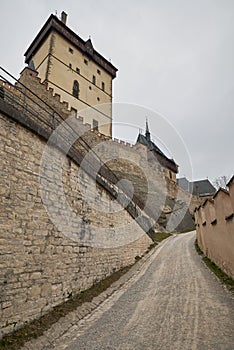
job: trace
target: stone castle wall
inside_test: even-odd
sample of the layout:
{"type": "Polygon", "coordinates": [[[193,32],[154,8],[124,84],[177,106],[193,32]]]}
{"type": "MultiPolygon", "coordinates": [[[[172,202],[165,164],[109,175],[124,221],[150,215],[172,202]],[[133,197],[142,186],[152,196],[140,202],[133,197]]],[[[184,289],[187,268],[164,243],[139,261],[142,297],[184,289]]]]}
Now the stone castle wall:
{"type": "MultiPolygon", "coordinates": [[[[164,169],[155,158],[155,162],[148,162],[147,148],[139,144],[134,146],[117,139],[113,139],[101,134],[95,130],[91,130],[91,125],[83,123],[82,113],[89,113],[89,111],[83,111],[75,117],[76,123],[75,127],[78,131],[79,137],[74,145],[81,159],[88,154],[90,149],[98,153],[103,162],[107,162],[108,166],[118,178],[114,180],[111,173],[104,175],[112,182],[117,182],[119,178],[124,178],[132,182],[134,186],[134,202],[147,212],[148,215],[157,219],[162,209],[167,196],[177,198],[178,185],[164,173],[164,169]],[[83,141],[88,145],[88,149],[85,148],[83,141]],[[107,161],[109,157],[112,161],[107,161]],[[153,211],[156,215],[152,215],[153,211]]],[[[51,125],[54,117],[54,129],[64,120],[68,120],[74,111],[68,109],[68,103],[60,101],[61,97],[52,90],[47,88],[47,84],[41,82],[37,75],[37,72],[26,67],[22,72],[18,83],[14,86],[0,81],[4,89],[11,92],[14,96],[13,101],[9,100],[6,101],[15,107],[15,94],[22,105],[24,113],[28,111],[29,119],[34,121],[36,125],[40,127],[47,132],[47,139],[52,132],[51,125]],[[24,86],[28,87],[25,90],[24,86]]]]}
{"type": "MultiPolygon", "coordinates": [[[[1,156],[0,188],[2,200],[0,206],[1,238],[0,242],[2,251],[1,276],[2,291],[1,298],[1,326],[4,334],[43,314],[72,295],[89,287],[118,269],[134,262],[135,256],[143,254],[152,241],[145,233],[152,217],[159,215],[165,204],[165,200],[168,196],[175,200],[187,201],[189,196],[178,188],[176,182],[164,176],[164,172],[160,164],[148,161],[146,149],[142,144],[133,146],[117,139],[113,140],[95,130],[91,130],[91,125],[83,123],[82,115],[76,116],[72,126],[79,137],[63,163],[63,154],[57,148],[49,155],[43,169],[44,197],[52,208],[52,212],[48,212],[42,202],[42,192],[39,182],[40,161],[46,142],[55,128],[72,115],[73,111],[68,109],[68,103],[60,101],[60,96],[47,87],[47,83],[42,83],[35,72],[26,67],[21,74],[20,82],[14,86],[0,80],[0,107],[2,111],[0,120],[1,156]],[[100,173],[105,175],[101,182],[89,176],[90,172],[80,172],[79,164],[92,150],[97,151],[103,162],[107,162],[111,171],[100,173]],[[133,183],[135,199],[127,205],[126,210],[115,201],[119,194],[113,186],[122,177],[133,183]],[[62,179],[60,184],[57,164],[53,162],[53,154],[61,157],[62,179]],[[134,219],[136,213],[144,214],[143,220],[137,224],[134,219]],[[67,203],[62,201],[63,189],[67,203]],[[57,217],[57,224],[52,220],[57,217]],[[78,183],[76,176],[80,174],[78,183]]],[[[98,159],[91,157],[90,164],[98,159]]],[[[123,196],[121,203],[126,200],[123,196]]]]}
{"type": "MultiPolygon", "coordinates": [[[[153,220],[157,220],[165,206],[167,207],[166,212],[171,208],[171,213],[167,214],[159,224],[165,223],[175,208],[175,214],[168,230],[174,229],[179,216],[183,217],[185,213],[185,208],[189,203],[189,210],[192,215],[198,199],[190,196],[190,194],[180,189],[174,179],[171,179],[167,171],[158,163],[156,159],[148,161],[150,156],[147,152],[147,148],[140,144],[134,145],[115,139],[113,140],[95,130],[91,130],[91,125],[83,123],[83,116],[90,111],[81,111],[75,118],[77,124],[72,126],[78,130],[79,137],[73,146],[76,151],[76,156],[80,160],[89,153],[90,149],[95,150],[103,162],[107,162],[109,168],[113,172],[107,172],[103,175],[111,182],[114,183],[118,182],[118,178],[124,178],[130,181],[134,188],[134,195],[133,202],[146,212],[153,220]],[[112,159],[109,162],[108,157],[112,159]]],[[[48,138],[52,131],[51,125],[54,124],[54,129],[64,120],[69,120],[74,111],[68,109],[68,104],[65,102],[61,102],[61,96],[57,94],[37,77],[37,72],[26,67],[22,72],[18,83],[14,86],[0,81],[0,83],[7,92],[11,91],[14,96],[13,101],[8,98],[7,102],[15,106],[15,94],[22,105],[23,112],[28,114],[28,119],[34,121],[36,125],[40,127],[48,133],[44,136],[48,138]]],[[[179,229],[184,229],[192,227],[193,223],[188,213],[189,224],[187,218],[179,229]]]]}
{"type": "Polygon", "coordinates": [[[195,210],[195,219],[198,244],[205,255],[209,258],[225,272],[234,279],[234,249],[233,251],[234,243],[234,179],[233,177],[229,184],[229,191],[221,189],[214,195],[213,199],[206,200],[204,204],[195,210]]]}
{"type": "MultiPolygon", "coordinates": [[[[48,201],[52,205],[53,213],[59,218],[64,232],[59,231],[42,202],[39,180],[40,161],[46,142],[43,138],[1,112],[0,117],[0,137],[1,155],[0,188],[1,195],[0,214],[1,237],[0,241],[1,259],[1,308],[0,315],[2,334],[6,334],[23,325],[24,323],[39,317],[72,295],[86,289],[115,271],[134,262],[135,256],[143,254],[152,242],[150,238],[124,209],[115,201],[111,195],[107,192],[85,173],[80,178],[77,184],[77,174],[80,170],[78,165],[70,158],[66,156],[62,169],[62,183],[56,182],[50,184],[46,181],[45,195],[48,201]],[[64,203],[54,197],[63,186],[67,202],[72,209],[67,218],[64,203]],[[115,213],[98,212],[101,206],[116,209],[115,213]],[[103,237],[114,237],[114,240],[107,240],[103,247],[103,237]]],[[[53,159],[49,155],[45,174],[56,174],[56,166],[50,167],[53,159]]]]}

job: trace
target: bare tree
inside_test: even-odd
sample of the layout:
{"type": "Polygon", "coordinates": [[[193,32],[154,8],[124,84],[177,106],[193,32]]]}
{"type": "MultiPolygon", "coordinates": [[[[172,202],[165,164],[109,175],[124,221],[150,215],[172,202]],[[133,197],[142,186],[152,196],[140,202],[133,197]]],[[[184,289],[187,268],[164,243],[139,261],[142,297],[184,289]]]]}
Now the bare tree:
{"type": "Polygon", "coordinates": [[[221,176],[217,178],[213,181],[213,184],[216,189],[223,188],[223,189],[227,189],[227,185],[229,178],[228,176],[224,175],[222,176],[221,176]]]}

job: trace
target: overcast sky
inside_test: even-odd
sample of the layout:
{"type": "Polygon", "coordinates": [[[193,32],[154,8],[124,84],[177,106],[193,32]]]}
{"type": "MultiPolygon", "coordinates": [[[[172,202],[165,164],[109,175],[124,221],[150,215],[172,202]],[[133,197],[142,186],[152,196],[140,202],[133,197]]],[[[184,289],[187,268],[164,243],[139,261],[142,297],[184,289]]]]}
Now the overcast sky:
{"type": "Polygon", "coordinates": [[[212,180],[221,175],[232,175],[234,171],[233,153],[234,145],[234,0],[121,0],[117,1],[99,0],[78,1],[74,0],[61,1],[57,0],[9,0],[0,2],[1,23],[0,50],[1,65],[17,77],[24,66],[24,53],[35,36],[51,13],[60,15],[62,10],[68,13],[67,25],[85,40],[91,35],[94,48],[113,63],[119,70],[114,83],[114,102],[122,102],[132,104],[135,108],[129,108],[127,117],[115,109],[114,121],[121,124],[127,123],[132,127],[114,126],[115,137],[122,138],[135,142],[139,128],[144,129],[146,114],[149,121],[150,130],[155,141],[164,144],[170,154],[180,166],[180,174],[199,179],[208,177],[212,180]],[[185,157],[176,143],[180,135],[191,158],[193,172],[192,176],[185,157]],[[172,128],[176,136],[171,136],[172,128]]]}

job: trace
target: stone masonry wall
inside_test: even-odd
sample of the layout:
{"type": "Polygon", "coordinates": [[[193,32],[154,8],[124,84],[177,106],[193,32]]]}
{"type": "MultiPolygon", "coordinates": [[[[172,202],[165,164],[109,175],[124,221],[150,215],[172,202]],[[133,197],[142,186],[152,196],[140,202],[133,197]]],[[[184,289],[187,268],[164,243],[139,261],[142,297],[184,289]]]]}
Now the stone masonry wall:
{"type": "MultiPolygon", "coordinates": [[[[125,178],[131,182],[130,191],[133,184],[134,190],[133,202],[139,207],[144,210],[144,214],[156,221],[160,217],[159,224],[165,226],[170,219],[170,225],[166,228],[169,230],[189,228],[193,226],[191,215],[187,213],[188,218],[183,221],[183,225],[177,226],[179,217],[183,218],[187,204],[190,203],[190,213],[193,213],[194,206],[188,193],[179,189],[177,183],[169,178],[164,172],[162,166],[155,160],[148,163],[148,156],[145,146],[139,144],[134,146],[119,140],[113,140],[106,136],[101,134],[95,130],[91,130],[91,126],[83,123],[82,113],[89,113],[89,111],[82,111],[72,120],[76,122],[74,126],[79,131],[78,134],[81,135],[73,145],[76,151],[76,155],[81,159],[89,153],[90,149],[97,151],[103,162],[107,161],[108,169],[105,168],[103,175],[111,183],[116,183],[120,179],[125,178]],[[161,210],[166,210],[166,214],[161,215],[161,210]],[[84,147],[84,142],[89,147],[84,147]],[[110,156],[113,161],[108,161],[110,156]],[[171,208],[170,212],[167,210],[171,208]]],[[[52,131],[51,125],[54,115],[54,127],[57,127],[64,119],[69,120],[74,111],[68,110],[67,102],[61,102],[61,97],[50,88],[37,77],[38,73],[26,67],[22,72],[19,81],[14,86],[0,80],[0,85],[5,91],[5,100],[21,111],[21,106],[15,103],[20,101],[24,115],[26,114],[27,120],[31,120],[46,131],[48,137],[52,131]],[[13,93],[13,99],[7,98],[9,93],[13,93]],[[26,86],[30,90],[25,89],[26,86]]],[[[125,181],[124,191],[126,194],[126,183],[125,181]]],[[[153,226],[157,229],[157,224],[153,226]]]]}
{"type": "MultiPolygon", "coordinates": [[[[136,256],[144,253],[152,241],[132,218],[127,211],[120,207],[106,191],[95,183],[86,173],[81,176],[77,184],[78,165],[67,157],[62,167],[62,184],[55,182],[45,188],[45,195],[66,232],[61,232],[53,222],[42,202],[39,180],[39,172],[41,156],[45,146],[45,140],[0,112],[0,144],[1,154],[0,177],[0,223],[1,235],[0,239],[1,261],[0,268],[1,298],[0,322],[2,331],[2,335],[10,332],[29,321],[39,317],[72,295],[88,288],[96,282],[104,278],[122,267],[133,263],[136,256]],[[64,203],[56,200],[55,194],[59,193],[61,185],[64,189],[67,202],[72,209],[67,218],[64,203]],[[97,211],[100,206],[113,208],[113,213],[97,211]],[[114,237],[114,240],[107,240],[103,246],[103,237],[114,237]]],[[[52,158],[48,158],[48,166],[45,170],[45,174],[56,174],[56,165],[51,169],[52,158]]]]}

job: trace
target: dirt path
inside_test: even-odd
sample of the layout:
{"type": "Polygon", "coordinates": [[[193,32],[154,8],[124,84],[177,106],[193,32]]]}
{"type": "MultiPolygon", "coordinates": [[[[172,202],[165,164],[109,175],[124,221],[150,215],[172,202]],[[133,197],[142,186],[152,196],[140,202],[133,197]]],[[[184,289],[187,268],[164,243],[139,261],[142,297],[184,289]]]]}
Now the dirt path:
{"type": "Polygon", "coordinates": [[[176,236],[163,243],[143,266],[140,272],[102,304],[91,314],[70,329],[53,348],[60,350],[64,349],[71,350],[109,350],[113,349],[134,350],[209,350],[230,350],[234,349],[234,304],[230,294],[220,284],[216,278],[201,261],[194,248],[195,232],[176,236]]]}

